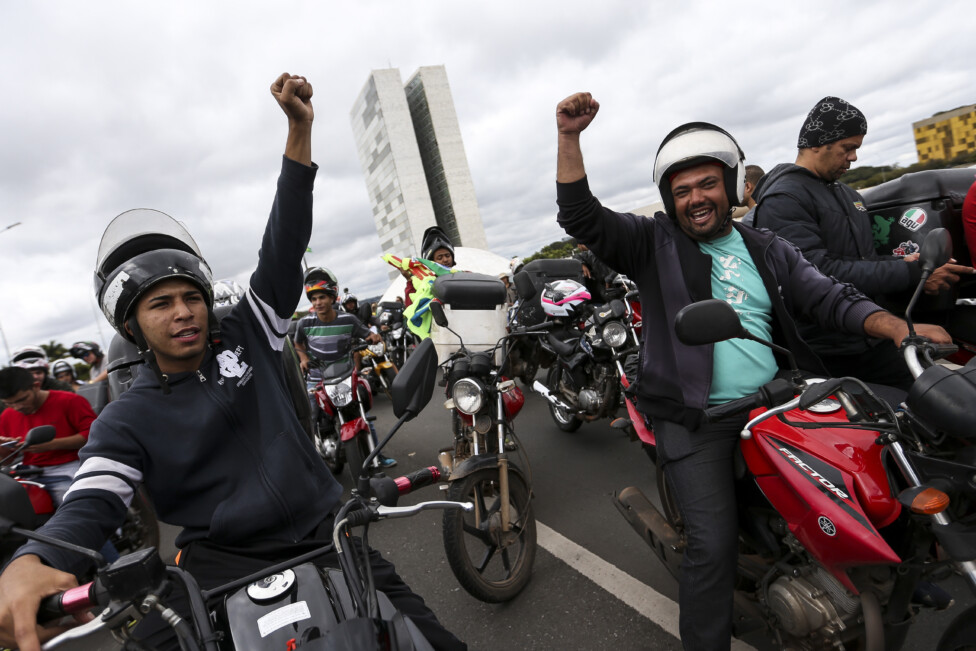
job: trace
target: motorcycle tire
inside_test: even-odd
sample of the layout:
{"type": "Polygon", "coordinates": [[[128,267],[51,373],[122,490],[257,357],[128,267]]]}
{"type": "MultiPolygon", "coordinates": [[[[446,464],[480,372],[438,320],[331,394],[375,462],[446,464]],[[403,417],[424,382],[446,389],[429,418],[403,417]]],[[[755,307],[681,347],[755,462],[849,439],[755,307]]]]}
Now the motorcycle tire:
{"type": "Polygon", "coordinates": [[[333,423],[321,417],[316,426],[316,438],[314,442],[316,450],[332,474],[336,476],[342,472],[345,462],[344,452],[338,432],[333,423]]]}
{"type": "MultiPolygon", "coordinates": [[[[577,431],[582,424],[581,420],[573,414],[570,414],[551,403],[547,402],[551,417],[559,429],[565,432],[570,433],[577,431]]],[[[560,390],[558,390],[561,374],[561,368],[557,365],[551,368],[547,375],[547,380],[546,384],[550,391],[558,395],[560,390]]]]}
{"type": "Polygon", "coordinates": [[[383,381],[385,385],[383,389],[388,398],[392,400],[392,395],[391,391],[393,382],[397,374],[396,370],[390,367],[387,367],[381,370],[383,381]]]}
{"type": "Polygon", "coordinates": [[[143,489],[140,487],[134,495],[126,514],[123,524],[110,540],[120,555],[124,555],[150,547],[159,547],[159,540],[160,536],[158,520],[155,511],[143,489]]]}
{"type": "MultiPolygon", "coordinates": [[[[351,440],[343,443],[347,463],[348,461],[350,475],[352,479],[352,485],[356,486],[360,475],[363,464],[370,451],[366,438],[369,433],[361,432],[351,440]]],[[[372,475],[372,471],[368,474],[372,475]]]]}
{"type": "Polygon", "coordinates": [[[499,478],[497,468],[484,468],[451,483],[447,496],[448,500],[473,502],[476,510],[466,513],[459,509],[445,510],[443,518],[445,552],[452,570],[460,585],[470,594],[483,602],[498,603],[511,600],[523,590],[530,580],[536,551],[536,524],[530,502],[529,490],[521,475],[509,471],[509,494],[511,521],[511,532],[501,532],[500,513],[499,478]]]}
{"type": "Polygon", "coordinates": [[[945,631],[938,644],[937,651],[973,651],[976,647],[976,605],[971,607],[957,615],[945,631]]]}

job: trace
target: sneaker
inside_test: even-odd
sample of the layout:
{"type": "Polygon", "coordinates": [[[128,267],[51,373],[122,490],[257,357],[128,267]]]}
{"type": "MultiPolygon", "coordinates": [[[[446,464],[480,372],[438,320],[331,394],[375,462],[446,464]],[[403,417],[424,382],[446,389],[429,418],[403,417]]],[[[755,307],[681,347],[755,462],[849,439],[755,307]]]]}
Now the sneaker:
{"type": "Polygon", "coordinates": [[[380,467],[385,468],[393,467],[397,465],[397,461],[395,459],[386,456],[382,454],[378,454],[377,457],[380,467]]]}

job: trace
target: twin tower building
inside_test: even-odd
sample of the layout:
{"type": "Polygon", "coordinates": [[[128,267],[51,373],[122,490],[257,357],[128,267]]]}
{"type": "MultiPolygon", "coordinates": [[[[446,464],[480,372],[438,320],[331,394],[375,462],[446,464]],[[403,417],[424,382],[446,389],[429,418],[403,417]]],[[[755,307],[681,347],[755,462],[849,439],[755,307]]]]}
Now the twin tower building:
{"type": "Polygon", "coordinates": [[[404,86],[398,69],[374,70],[350,111],[351,123],[364,176],[382,252],[398,255],[418,255],[424,230],[436,224],[449,235],[455,245],[487,249],[487,244],[453,101],[444,66],[420,67],[404,86]]]}

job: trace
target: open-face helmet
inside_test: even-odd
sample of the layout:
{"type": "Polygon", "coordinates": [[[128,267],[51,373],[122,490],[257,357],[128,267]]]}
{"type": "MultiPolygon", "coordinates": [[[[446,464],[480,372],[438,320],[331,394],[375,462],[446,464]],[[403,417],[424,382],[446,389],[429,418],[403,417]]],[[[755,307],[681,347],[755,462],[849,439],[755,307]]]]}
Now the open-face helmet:
{"type": "Polygon", "coordinates": [[[100,347],[97,343],[89,341],[79,341],[72,344],[69,350],[70,354],[74,357],[83,360],[88,353],[94,353],[99,359],[102,355],[100,347]]]}
{"type": "Polygon", "coordinates": [[[48,357],[44,349],[38,346],[24,346],[14,351],[10,360],[12,364],[29,368],[34,367],[34,363],[37,359],[43,361],[44,368],[47,368],[48,357]],[[25,366],[20,362],[31,363],[31,366],[25,366]]]}
{"type": "Polygon", "coordinates": [[[692,122],[679,126],[667,135],[660,146],[655,160],[653,179],[659,190],[668,215],[676,219],[674,200],[671,190],[671,180],[676,172],[705,163],[718,163],[722,166],[724,184],[730,207],[742,205],[744,201],[744,185],[745,175],[744,154],[733,137],[718,126],[705,122],[692,122]]]}
{"type": "Polygon", "coordinates": [[[591,294],[583,285],[575,281],[566,279],[546,283],[541,295],[541,305],[546,315],[553,317],[565,317],[575,315],[580,307],[591,300],[591,294]]]}
{"type": "Polygon", "coordinates": [[[421,253],[421,257],[428,260],[433,260],[433,256],[436,251],[441,248],[445,248],[450,251],[453,258],[454,254],[454,247],[449,237],[438,226],[432,226],[425,230],[422,240],[421,253]]]}
{"type": "Polygon", "coordinates": [[[212,273],[195,242],[183,226],[164,213],[148,209],[136,209],[119,214],[107,227],[99,244],[94,282],[97,301],[110,324],[124,338],[146,350],[146,344],[134,316],[136,304],[143,294],[159,282],[170,279],[184,279],[196,285],[202,292],[211,316],[211,340],[219,336],[213,314],[213,284],[212,273]]]}
{"type": "Polygon", "coordinates": [[[311,301],[311,294],[315,292],[322,291],[329,295],[335,301],[338,297],[338,284],[335,276],[329,269],[322,267],[311,267],[305,272],[304,279],[304,290],[307,298],[311,301]]]}
{"type": "Polygon", "coordinates": [[[68,360],[60,359],[53,362],[50,369],[52,375],[56,378],[62,373],[69,372],[71,376],[71,380],[75,380],[76,378],[75,370],[72,364],[68,360]]]}

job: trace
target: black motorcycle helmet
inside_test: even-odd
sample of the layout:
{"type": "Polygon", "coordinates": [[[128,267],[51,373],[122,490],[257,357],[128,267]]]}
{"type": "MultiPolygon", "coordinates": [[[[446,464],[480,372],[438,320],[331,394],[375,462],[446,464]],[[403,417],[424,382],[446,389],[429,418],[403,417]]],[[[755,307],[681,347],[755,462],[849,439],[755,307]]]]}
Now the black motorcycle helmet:
{"type": "Polygon", "coordinates": [[[187,280],[197,286],[204,295],[209,315],[209,340],[211,344],[220,342],[219,325],[213,311],[213,280],[211,271],[193,239],[181,225],[165,213],[147,209],[135,209],[120,214],[106,228],[99,246],[94,281],[96,298],[104,315],[119,335],[136,345],[147,364],[157,374],[165,393],[169,390],[165,377],[159,369],[137,322],[133,317],[136,305],[143,294],[161,281],[176,278],[187,280]]]}
{"type": "MultiPolygon", "coordinates": [[[[713,124],[705,122],[691,122],[678,127],[667,135],[660,146],[655,159],[653,180],[658,187],[667,213],[672,219],[676,218],[674,200],[671,191],[671,178],[679,171],[705,163],[719,163],[723,169],[723,178],[727,197],[731,208],[743,204],[745,175],[744,154],[735,140],[728,132],[713,124]]],[[[731,210],[722,227],[731,219],[731,210]]]]}
{"type": "Polygon", "coordinates": [[[72,344],[69,350],[70,354],[75,358],[82,359],[89,353],[94,353],[97,359],[101,359],[103,355],[99,345],[95,342],[87,341],[79,341],[72,344]]]}
{"type": "Polygon", "coordinates": [[[433,256],[436,251],[441,248],[445,248],[450,251],[453,258],[454,254],[454,247],[449,237],[438,226],[432,226],[425,230],[422,241],[421,252],[421,257],[428,260],[433,260],[433,256]]]}

